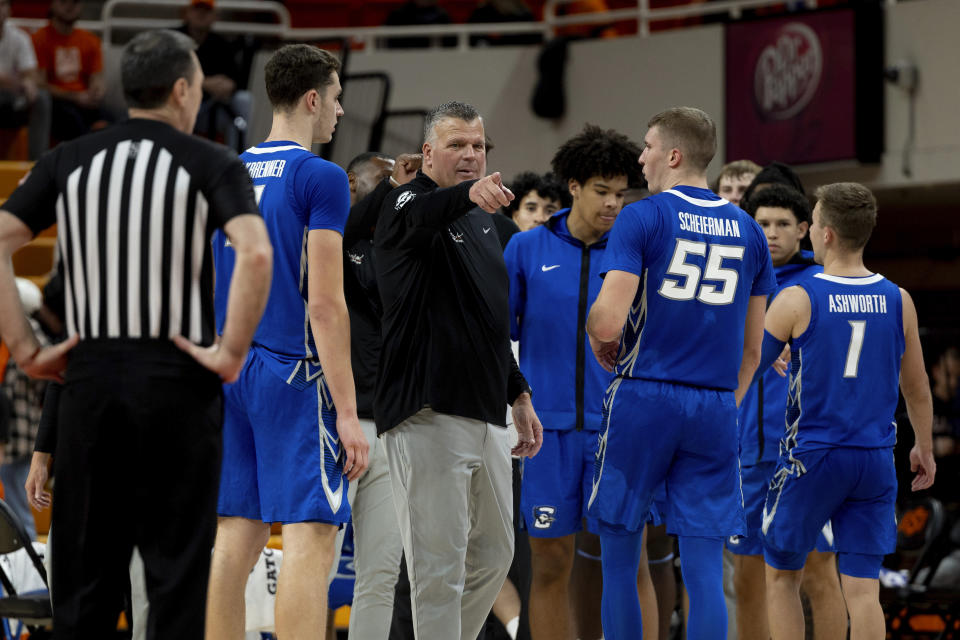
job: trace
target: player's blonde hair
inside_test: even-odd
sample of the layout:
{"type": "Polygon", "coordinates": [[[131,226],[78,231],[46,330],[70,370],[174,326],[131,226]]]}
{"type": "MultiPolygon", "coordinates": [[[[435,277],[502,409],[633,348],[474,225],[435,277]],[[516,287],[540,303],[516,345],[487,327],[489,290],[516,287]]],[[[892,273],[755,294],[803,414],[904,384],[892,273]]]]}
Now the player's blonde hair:
{"type": "Polygon", "coordinates": [[[692,168],[704,173],[716,153],[717,143],[716,126],[711,117],[704,111],[691,107],[674,107],[652,117],[648,123],[648,128],[657,127],[669,147],[679,149],[692,168]]]}

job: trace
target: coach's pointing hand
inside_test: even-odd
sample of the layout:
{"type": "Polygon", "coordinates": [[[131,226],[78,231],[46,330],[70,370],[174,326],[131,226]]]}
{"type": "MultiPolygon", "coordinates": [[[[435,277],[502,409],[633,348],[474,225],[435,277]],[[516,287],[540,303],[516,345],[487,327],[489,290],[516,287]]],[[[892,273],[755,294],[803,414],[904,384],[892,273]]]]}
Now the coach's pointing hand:
{"type": "Polygon", "coordinates": [[[489,213],[495,213],[502,206],[506,206],[514,199],[514,195],[508,188],[503,185],[500,172],[496,172],[479,180],[471,186],[469,193],[470,200],[489,213]]]}

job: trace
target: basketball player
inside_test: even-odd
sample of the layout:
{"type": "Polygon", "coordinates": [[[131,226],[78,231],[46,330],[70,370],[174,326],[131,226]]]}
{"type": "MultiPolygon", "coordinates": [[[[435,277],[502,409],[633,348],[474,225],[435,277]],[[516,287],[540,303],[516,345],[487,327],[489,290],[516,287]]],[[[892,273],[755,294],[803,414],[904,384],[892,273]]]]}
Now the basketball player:
{"type": "Polygon", "coordinates": [[[863,264],[863,250],[876,223],[877,209],[873,193],[858,183],[837,183],[819,188],[810,232],[815,258],[825,270],[781,292],[773,302],[766,317],[761,372],[774,360],[788,340],[791,345],[791,371],[786,419],[787,425],[777,469],[767,494],[762,525],[770,633],[774,640],[803,639],[804,619],[798,591],[805,560],[825,522],[832,521],[843,593],[850,619],[851,640],[862,640],[885,637],[884,615],[879,603],[879,571],[884,554],[894,551],[896,539],[895,503],[897,486],[893,455],[896,432],[894,416],[898,400],[898,382],[905,399],[916,442],[910,456],[914,491],[932,486],[936,469],[932,449],[932,400],[921,351],[916,310],[908,293],[879,274],[871,273],[863,264]]]}
{"type": "Polygon", "coordinates": [[[716,150],[716,128],[710,116],[697,109],[682,107],[665,111],[650,119],[640,160],[652,196],[625,208],[619,215],[606,250],[603,287],[590,313],[587,329],[596,359],[616,374],[604,397],[603,419],[588,514],[600,521],[604,583],[601,618],[607,640],[637,639],[642,619],[635,588],[643,531],[655,490],[665,481],[667,530],[678,536],[683,578],[691,600],[687,637],[691,640],[725,638],[727,619],[722,580],[723,538],[744,533],[739,473],[736,405],[751,380],[759,358],[766,295],[775,290],[775,278],[762,230],[745,212],[707,189],[706,169],[716,150]]]}
{"type": "MultiPolygon", "coordinates": [[[[206,630],[208,639],[239,638],[244,627],[244,584],[269,535],[269,522],[283,523],[284,563],[279,575],[275,620],[279,637],[312,637],[325,627],[327,584],[338,527],[350,519],[346,479],[354,480],[367,468],[368,444],[360,427],[350,358],[349,320],[343,289],[342,236],[350,205],[348,178],[342,169],[310,153],[312,142],[329,142],[342,110],[339,103],[339,63],[331,53],[306,45],[289,45],[277,50],[265,66],[267,93],[273,107],[273,125],[266,141],[242,154],[274,247],[275,277],[264,316],[238,383],[225,388],[224,447],[218,513],[220,517],[214,551],[206,630]]],[[[231,279],[234,256],[225,236],[217,234],[213,241],[217,276],[216,303],[220,322],[224,287],[231,279]]]]}

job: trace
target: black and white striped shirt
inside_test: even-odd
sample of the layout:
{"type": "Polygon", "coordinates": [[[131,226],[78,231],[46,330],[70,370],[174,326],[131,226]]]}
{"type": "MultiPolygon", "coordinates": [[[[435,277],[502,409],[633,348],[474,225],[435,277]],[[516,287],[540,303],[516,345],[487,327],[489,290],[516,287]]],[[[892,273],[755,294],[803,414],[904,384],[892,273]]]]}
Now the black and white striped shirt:
{"type": "Polygon", "coordinates": [[[215,338],[212,296],[213,280],[210,235],[237,214],[258,213],[249,175],[235,154],[225,147],[179,132],[167,124],[153,120],[135,119],[61,145],[43,157],[2,208],[17,216],[36,233],[56,222],[58,226],[58,247],[64,264],[67,332],[83,339],[168,338],[178,334],[206,346],[215,338]]]}

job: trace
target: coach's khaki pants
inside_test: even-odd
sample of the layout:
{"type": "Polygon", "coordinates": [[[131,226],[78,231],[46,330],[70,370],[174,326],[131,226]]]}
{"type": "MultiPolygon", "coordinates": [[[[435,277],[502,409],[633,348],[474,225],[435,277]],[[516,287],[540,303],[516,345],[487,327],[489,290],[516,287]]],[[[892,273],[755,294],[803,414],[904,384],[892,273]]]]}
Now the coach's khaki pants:
{"type": "Polygon", "coordinates": [[[425,408],[384,435],[395,501],[411,589],[411,605],[414,629],[417,640],[475,640],[478,635],[503,583],[513,556],[512,495],[512,473],[506,429],[481,421],[437,413],[425,408]]]}

